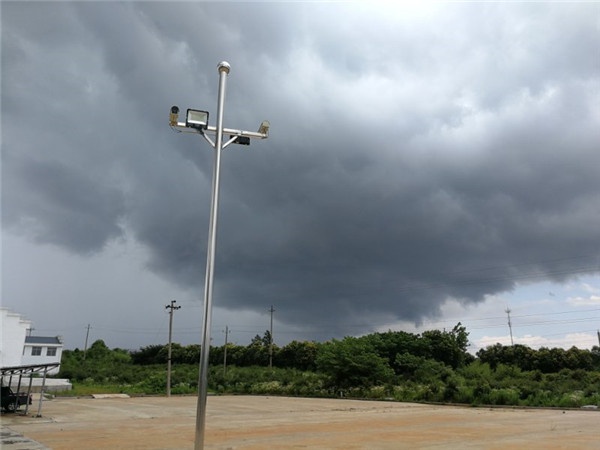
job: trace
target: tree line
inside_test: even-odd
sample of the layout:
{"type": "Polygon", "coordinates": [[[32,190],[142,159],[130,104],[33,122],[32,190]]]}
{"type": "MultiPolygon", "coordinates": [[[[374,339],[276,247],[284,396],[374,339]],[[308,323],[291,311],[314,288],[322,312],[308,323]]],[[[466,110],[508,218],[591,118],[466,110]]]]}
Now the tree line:
{"type": "Polygon", "coordinates": [[[536,351],[525,345],[517,344],[510,346],[504,346],[498,343],[478,351],[477,356],[481,362],[488,363],[493,370],[500,364],[508,365],[517,367],[524,371],[538,370],[544,373],[552,373],[559,372],[564,369],[579,370],[600,370],[600,347],[594,346],[592,350],[580,349],[574,346],[566,350],[562,348],[551,348],[543,347],[536,351]]]}
{"type": "MultiPolygon", "coordinates": [[[[496,344],[481,350],[474,356],[467,352],[469,332],[459,323],[449,331],[432,330],[417,334],[398,331],[375,333],[360,337],[347,337],[320,343],[312,341],[293,341],[282,347],[271,345],[271,336],[267,330],[263,336],[257,335],[247,346],[233,344],[211,347],[209,354],[209,388],[216,392],[283,395],[322,396],[348,396],[366,398],[385,398],[406,401],[423,401],[550,406],[580,406],[587,403],[600,405],[600,346],[591,350],[550,348],[533,349],[522,345],[507,346],[496,344]],[[272,369],[268,365],[272,349],[272,369]]],[[[70,378],[76,385],[104,384],[128,393],[163,393],[165,388],[168,347],[164,345],[151,345],[132,351],[109,348],[100,340],[93,343],[87,352],[77,350],[63,352],[60,377],[70,378]]],[[[172,344],[172,393],[194,393],[197,387],[200,346],[172,344]]]]}
{"type": "MultiPolygon", "coordinates": [[[[396,360],[399,355],[409,354],[419,358],[432,359],[452,367],[456,368],[474,359],[467,351],[468,341],[468,333],[460,323],[450,331],[433,330],[418,334],[403,332],[394,332],[376,333],[361,337],[347,337],[341,340],[333,339],[324,343],[318,343],[314,341],[293,341],[282,347],[275,345],[271,346],[271,337],[268,329],[263,336],[256,335],[247,347],[230,343],[222,346],[211,346],[209,353],[209,364],[217,365],[226,363],[237,367],[262,366],[268,365],[271,350],[273,367],[292,368],[300,370],[310,370],[323,369],[333,361],[345,359],[344,355],[362,356],[367,366],[377,365],[378,361],[392,369],[397,368],[400,363],[396,360]]],[[[168,355],[168,347],[164,345],[152,345],[130,352],[132,363],[141,365],[166,364],[168,355]]],[[[192,345],[184,346],[174,343],[171,349],[171,364],[193,364],[198,362],[200,353],[200,345],[192,345]]]]}

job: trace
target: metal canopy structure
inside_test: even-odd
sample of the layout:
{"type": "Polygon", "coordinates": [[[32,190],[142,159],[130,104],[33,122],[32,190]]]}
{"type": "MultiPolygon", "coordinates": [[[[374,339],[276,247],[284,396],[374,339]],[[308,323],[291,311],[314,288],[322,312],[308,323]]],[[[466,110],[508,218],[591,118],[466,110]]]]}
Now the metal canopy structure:
{"type": "MultiPolygon", "coordinates": [[[[9,376],[8,386],[11,386],[13,376],[18,376],[17,393],[20,392],[23,375],[29,375],[29,381],[27,391],[27,397],[31,394],[33,374],[43,373],[42,383],[40,393],[40,395],[36,417],[41,417],[42,402],[46,379],[48,371],[52,369],[60,366],[60,362],[54,363],[14,366],[0,367],[0,384],[4,386],[5,377],[9,376]]],[[[28,414],[29,405],[27,402],[24,414],[28,414]]]]}

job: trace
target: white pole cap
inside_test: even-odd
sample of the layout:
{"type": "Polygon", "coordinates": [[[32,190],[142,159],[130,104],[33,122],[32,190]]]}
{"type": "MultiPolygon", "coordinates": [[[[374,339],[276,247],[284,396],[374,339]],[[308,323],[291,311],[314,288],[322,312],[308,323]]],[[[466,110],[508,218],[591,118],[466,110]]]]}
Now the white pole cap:
{"type": "Polygon", "coordinates": [[[224,61],[223,61],[218,64],[218,71],[220,72],[224,72],[228,74],[230,70],[230,65],[228,62],[224,61]]]}

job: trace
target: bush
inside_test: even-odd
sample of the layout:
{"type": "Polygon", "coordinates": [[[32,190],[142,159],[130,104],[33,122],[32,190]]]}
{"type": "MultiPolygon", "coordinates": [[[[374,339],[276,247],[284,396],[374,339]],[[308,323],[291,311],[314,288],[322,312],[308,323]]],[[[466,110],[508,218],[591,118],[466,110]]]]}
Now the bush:
{"type": "Polygon", "coordinates": [[[500,389],[492,389],[489,394],[487,404],[496,405],[519,405],[519,390],[512,388],[502,388],[500,389]]]}

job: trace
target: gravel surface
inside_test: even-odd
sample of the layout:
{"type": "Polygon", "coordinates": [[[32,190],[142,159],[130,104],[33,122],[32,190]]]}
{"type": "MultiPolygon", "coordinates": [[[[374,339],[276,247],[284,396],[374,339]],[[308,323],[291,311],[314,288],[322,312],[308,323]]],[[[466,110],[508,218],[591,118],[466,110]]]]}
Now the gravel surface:
{"type": "MultiPolygon", "coordinates": [[[[600,449],[600,410],[527,409],[443,406],[388,402],[253,396],[212,396],[208,398],[205,441],[205,449],[533,449],[600,449]]],[[[2,414],[2,450],[28,448],[61,450],[87,449],[192,449],[194,445],[196,420],[196,396],[167,397],[53,399],[44,401],[42,417],[2,414]],[[19,435],[31,440],[31,447],[16,447],[19,435]],[[4,442],[4,435],[10,436],[11,442],[4,442]]]]}

